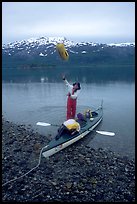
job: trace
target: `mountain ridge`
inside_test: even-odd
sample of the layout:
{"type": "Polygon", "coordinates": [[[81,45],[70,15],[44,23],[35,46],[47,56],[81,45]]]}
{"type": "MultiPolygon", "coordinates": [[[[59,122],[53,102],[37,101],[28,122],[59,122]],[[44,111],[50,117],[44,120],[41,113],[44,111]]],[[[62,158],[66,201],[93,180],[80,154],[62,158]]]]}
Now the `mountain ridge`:
{"type": "Polygon", "coordinates": [[[47,44],[52,43],[56,45],[58,43],[65,43],[63,44],[67,47],[70,46],[83,45],[88,44],[94,46],[102,44],[102,45],[115,46],[135,46],[135,42],[131,42],[130,44],[130,42],[118,43],[96,43],[87,41],[77,42],[71,41],[69,40],[65,37],[52,37],[42,36],[40,37],[34,37],[26,39],[20,41],[16,41],[5,44],[2,45],[2,49],[9,48],[13,48],[14,45],[21,45],[21,43],[26,43],[26,45],[29,44],[33,43],[34,44],[35,42],[41,44],[39,43],[43,44],[47,44]]]}
{"type": "MultiPolygon", "coordinates": [[[[93,56],[97,56],[102,55],[102,52],[106,52],[108,55],[108,57],[110,57],[108,52],[113,52],[116,50],[115,54],[116,56],[118,50],[120,55],[122,55],[121,51],[122,52],[125,53],[132,49],[134,50],[135,46],[135,43],[115,43],[107,44],[88,42],[75,43],[72,41],[68,40],[64,37],[40,37],[38,38],[30,38],[26,40],[16,41],[12,43],[8,43],[7,45],[3,45],[2,50],[3,57],[4,56],[8,56],[24,58],[33,58],[33,56],[38,57],[44,57],[47,59],[53,55],[55,60],[56,58],[57,60],[56,48],[56,44],[59,43],[64,43],[66,49],[72,57],[72,56],[77,58],[77,55],[82,55],[80,54],[88,55],[91,60],[89,61],[95,61],[93,60],[92,60],[93,56]]],[[[52,58],[53,61],[53,57],[52,58]]]]}
{"type": "Polygon", "coordinates": [[[102,77],[105,73],[110,75],[109,79],[115,75],[117,76],[115,78],[122,74],[124,66],[124,74],[126,77],[131,76],[131,78],[134,78],[135,52],[135,43],[114,43],[106,44],[102,43],[84,42],[79,43],[71,41],[64,37],[43,37],[36,38],[30,38],[26,40],[16,41],[12,43],[8,43],[7,45],[3,45],[2,50],[2,61],[3,79],[6,79],[8,75],[11,80],[13,76],[17,78],[22,73],[22,77],[25,77],[27,73],[26,70],[30,71],[30,75],[35,69],[35,75],[44,76],[42,75],[47,74],[49,79],[53,73],[58,75],[63,72],[69,74],[73,76],[79,75],[80,71],[87,79],[87,72],[91,72],[91,76],[94,72],[95,79],[96,78],[102,77]],[[65,47],[69,54],[69,60],[65,61],[61,59],[56,49],[56,43],[64,43],[65,47]],[[15,69],[14,72],[11,73],[11,69],[15,69]]]}

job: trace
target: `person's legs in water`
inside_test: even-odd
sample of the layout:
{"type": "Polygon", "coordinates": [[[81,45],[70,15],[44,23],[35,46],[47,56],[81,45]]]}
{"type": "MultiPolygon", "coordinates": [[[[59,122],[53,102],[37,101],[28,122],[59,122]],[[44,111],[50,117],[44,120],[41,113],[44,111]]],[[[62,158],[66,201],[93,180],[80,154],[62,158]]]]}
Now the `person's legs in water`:
{"type": "Polygon", "coordinates": [[[71,114],[72,110],[72,100],[69,96],[67,102],[67,117],[66,115],[67,120],[72,118],[72,112],[71,114]]]}
{"type": "Polygon", "coordinates": [[[72,110],[71,115],[72,119],[75,119],[76,111],[76,100],[73,100],[72,98],[72,110]]]}
{"type": "Polygon", "coordinates": [[[76,109],[76,100],[74,99],[70,99],[72,98],[68,97],[67,104],[67,120],[70,119],[75,119],[76,109]]]}

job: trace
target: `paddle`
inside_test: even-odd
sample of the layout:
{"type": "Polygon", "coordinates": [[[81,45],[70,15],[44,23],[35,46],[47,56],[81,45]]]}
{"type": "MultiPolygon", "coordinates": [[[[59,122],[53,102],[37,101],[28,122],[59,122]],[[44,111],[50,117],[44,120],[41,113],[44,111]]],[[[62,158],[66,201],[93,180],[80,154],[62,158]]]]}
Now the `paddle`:
{"type": "MultiPolygon", "coordinates": [[[[91,131],[94,131],[102,135],[110,136],[114,136],[116,134],[112,132],[103,131],[93,130],[91,131]]],[[[52,124],[43,122],[37,122],[36,125],[45,126],[45,127],[50,126],[55,126],[59,127],[59,125],[52,124]]]]}

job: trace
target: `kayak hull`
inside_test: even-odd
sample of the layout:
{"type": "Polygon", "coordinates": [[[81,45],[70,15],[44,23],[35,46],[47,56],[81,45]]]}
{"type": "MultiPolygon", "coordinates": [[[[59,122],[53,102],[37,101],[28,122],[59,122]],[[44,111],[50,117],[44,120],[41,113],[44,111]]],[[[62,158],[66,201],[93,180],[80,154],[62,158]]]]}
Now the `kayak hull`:
{"type": "Polygon", "coordinates": [[[56,153],[69,146],[77,141],[81,139],[87,135],[95,129],[99,124],[102,121],[103,117],[103,109],[101,105],[96,111],[93,111],[98,114],[90,119],[88,119],[85,125],[81,127],[81,128],[80,132],[73,136],[67,135],[68,134],[61,136],[57,141],[55,138],[49,142],[49,144],[43,148],[43,150],[42,155],[46,158],[56,153]]]}

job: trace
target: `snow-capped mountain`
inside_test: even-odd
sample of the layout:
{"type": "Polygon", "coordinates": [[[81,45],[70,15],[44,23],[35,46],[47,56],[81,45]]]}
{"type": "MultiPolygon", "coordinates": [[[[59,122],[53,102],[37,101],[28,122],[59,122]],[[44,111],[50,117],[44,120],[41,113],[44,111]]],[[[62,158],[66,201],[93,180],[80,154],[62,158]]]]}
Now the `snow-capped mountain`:
{"type": "MultiPolygon", "coordinates": [[[[99,43],[88,42],[84,42],[78,43],[80,42],[75,42],[68,40],[64,37],[40,37],[36,38],[30,38],[26,40],[16,41],[11,43],[5,44],[4,43],[2,47],[3,49],[8,48],[12,48],[19,47],[24,44],[29,45],[27,46],[32,46],[36,45],[38,46],[51,44],[56,45],[58,43],[65,43],[63,44],[67,47],[79,46],[84,45],[88,45],[86,44],[93,46],[99,45],[99,43]]],[[[110,43],[105,45],[112,46],[135,46],[135,45],[134,41],[133,43],[124,42],[126,43],[110,43]]]]}
{"type": "Polygon", "coordinates": [[[74,42],[69,40],[64,37],[40,37],[38,38],[32,38],[25,40],[18,41],[11,43],[2,46],[2,77],[3,81],[40,81],[41,77],[49,81],[60,81],[60,75],[63,73],[67,73],[73,77],[77,77],[83,81],[98,80],[102,80],[104,77],[104,80],[120,79],[134,79],[135,53],[135,43],[120,43],[102,44],[90,42],[74,42]],[[65,47],[68,52],[69,56],[69,60],[66,61],[62,60],[56,48],[56,43],[64,43],[65,47]]]}
{"type": "Polygon", "coordinates": [[[16,41],[11,43],[5,44],[3,44],[2,49],[4,55],[15,56],[31,56],[35,55],[43,57],[45,56],[46,57],[51,55],[55,53],[56,51],[56,44],[59,43],[64,43],[65,46],[69,53],[76,54],[80,54],[80,53],[84,54],[93,52],[99,52],[103,50],[104,48],[115,47],[135,47],[135,43],[118,43],[102,44],[90,42],[80,42],[82,43],[74,42],[69,40],[64,37],[41,37],[37,38],[31,38],[26,40],[16,41]]]}

